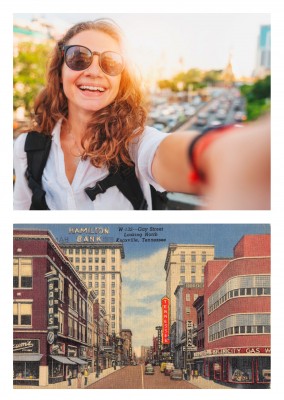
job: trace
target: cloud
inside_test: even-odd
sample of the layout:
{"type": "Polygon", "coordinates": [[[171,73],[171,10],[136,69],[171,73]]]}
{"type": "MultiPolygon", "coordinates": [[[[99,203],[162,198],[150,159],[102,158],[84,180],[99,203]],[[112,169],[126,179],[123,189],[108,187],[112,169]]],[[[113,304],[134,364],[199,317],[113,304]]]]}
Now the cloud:
{"type": "Polygon", "coordinates": [[[123,329],[131,329],[133,336],[132,335],[133,348],[140,349],[140,345],[150,346],[152,343],[153,336],[157,334],[155,327],[161,324],[161,307],[160,300],[165,295],[166,287],[165,281],[166,277],[164,269],[164,265],[167,252],[167,248],[163,248],[148,256],[136,258],[124,263],[122,267],[122,283],[123,281],[122,291],[123,329]]]}

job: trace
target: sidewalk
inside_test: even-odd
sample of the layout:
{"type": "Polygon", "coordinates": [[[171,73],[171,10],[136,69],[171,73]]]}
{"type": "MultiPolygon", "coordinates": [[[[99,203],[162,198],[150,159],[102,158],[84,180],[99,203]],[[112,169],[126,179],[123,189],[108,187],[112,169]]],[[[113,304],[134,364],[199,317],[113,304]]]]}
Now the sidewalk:
{"type": "MultiPolygon", "coordinates": [[[[84,386],[84,377],[82,377],[81,383],[81,387],[82,388],[78,387],[78,383],[77,378],[72,379],[71,382],[71,386],[68,386],[68,385],[67,381],[60,382],[55,384],[50,384],[46,386],[38,386],[18,385],[14,385],[13,388],[16,389],[78,389],[76,388],[85,389],[92,384],[101,379],[107,376],[115,371],[113,367],[106,369],[101,372],[98,378],[96,376],[96,372],[91,373],[88,377],[88,382],[87,386],[84,386]]],[[[117,370],[123,367],[116,366],[116,370],[117,370]]]]}
{"type": "Polygon", "coordinates": [[[231,387],[225,386],[221,384],[217,383],[212,380],[208,380],[200,376],[197,377],[189,379],[188,382],[189,383],[201,389],[231,389],[231,387]]]}

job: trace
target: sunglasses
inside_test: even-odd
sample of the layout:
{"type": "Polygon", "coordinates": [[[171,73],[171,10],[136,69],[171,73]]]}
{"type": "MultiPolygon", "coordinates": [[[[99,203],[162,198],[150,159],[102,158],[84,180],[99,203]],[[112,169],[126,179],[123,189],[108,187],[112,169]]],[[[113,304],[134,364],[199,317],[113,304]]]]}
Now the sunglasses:
{"type": "Polygon", "coordinates": [[[69,45],[67,46],[61,46],[60,50],[62,50],[62,55],[64,55],[64,59],[66,64],[71,70],[78,71],[82,71],[88,68],[92,63],[94,55],[97,55],[99,58],[99,65],[102,71],[108,75],[113,76],[119,75],[123,71],[124,67],[124,62],[123,57],[119,54],[115,52],[111,51],[106,51],[101,53],[94,51],[93,52],[88,48],[84,46],[76,45],[69,45]]]}

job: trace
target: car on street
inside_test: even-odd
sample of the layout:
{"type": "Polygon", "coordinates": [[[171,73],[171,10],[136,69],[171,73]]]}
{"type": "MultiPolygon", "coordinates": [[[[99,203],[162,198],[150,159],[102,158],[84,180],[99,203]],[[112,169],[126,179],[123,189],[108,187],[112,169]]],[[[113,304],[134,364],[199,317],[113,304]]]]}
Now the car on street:
{"type": "Polygon", "coordinates": [[[147,364],[145,367],[145,374],[148,375],[153,375],[154,373],[154,368],[152,364],[147,364]]]}
{"type": "Polygon", "coordinates": [[[174,369],[174,364],[172,363],[167,363],[165,368],[164,373],[166,376],[170,376],[170,374],[174,369]]]}
{"type": "Polygon", "coordinates": [[[164,371],[166,367],[167,362],[166,364],[166,362],[162,362],[160,366],[160,372],[164,372],[164,371]]]}
{"type": "Polygon", "coordinates": [[[170,375],[170,379],[175,380],[182,380],[183,378],[183,374],[181,369],[175,369],[171,371],[170,375]]]}
{"type": "Polygon", "coordinates": [[[246,120],[247,118],[245,114],[245,113],[242,112],[242,111],[238,111],[234,114],[234,118],[236,122],[242,122],[246,120]]]}
{"type": "Polygon", "coordinates": [[[196,124],[199,126],[205,126],[207,124],[208,118],[208,114],[204,112],[202,112],[197,115],[197,119],[196,124]]]}

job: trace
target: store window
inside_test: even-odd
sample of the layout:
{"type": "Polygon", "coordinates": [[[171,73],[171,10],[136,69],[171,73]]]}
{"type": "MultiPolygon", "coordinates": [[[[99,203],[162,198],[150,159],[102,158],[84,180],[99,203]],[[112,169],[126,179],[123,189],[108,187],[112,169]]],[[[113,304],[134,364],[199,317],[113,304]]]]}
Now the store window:
{"type": "Polygon", "coordinates": [[[20,362],[14,362],[13,365],[13,378],[15,381],[18,380],[29,380],[30,383],[32,383],[32,380],[38,380],[39,378],[39,363],[37,362],[26,362],[22,361],[20,362]]]}
{"type": "Polygon", "coordinates": [[[270,357],[258,357],[257,362],[258,363],[257,368],[257,376],[256,378],[257,382],[268,383],[271,381],[271,361],[270,357]]]}
{"type": "Polygon", "coordinates": [[[15,302],[13,305],[13,325],[18,326],[31,326],[32,324],[32,303],[26,303],[15,302]]]}
{"type": "Polygon", "coordinates": [[[32,288],[32,259],[30,258],[14,258],[13,263],[13,287],[16,288],[32,288]]]}
{"type": "Polygon", "coordinates": [[[229,377],[229,381],[234,382],[245,382],[247,383],[252,382],[252,359],[248,357],[232,357],[231,360],[231,365],[229,377]]]}
{"type": "Polygon", "coordinates": [[[54,379],[55,378],[59,378],[61,377],[63,381],[63,364],[51,358],[51,361],[50,359],[48,364],[49,372],[49,383],[53,383],[54,379]]]}

